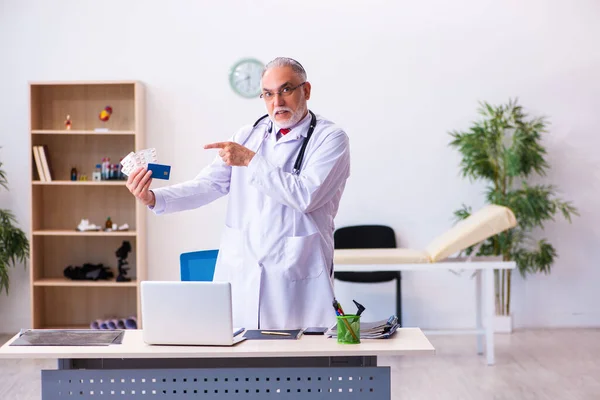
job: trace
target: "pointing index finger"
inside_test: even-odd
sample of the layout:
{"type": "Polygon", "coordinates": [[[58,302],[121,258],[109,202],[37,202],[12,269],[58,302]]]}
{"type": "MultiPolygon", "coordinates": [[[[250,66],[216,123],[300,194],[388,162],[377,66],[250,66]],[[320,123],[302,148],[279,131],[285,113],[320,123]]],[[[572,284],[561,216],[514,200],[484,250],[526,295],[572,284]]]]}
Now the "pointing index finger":
{"type": "Polygon", "coordinates": [[[217,143],[208,144],[203,147],[206,149],[223,148],[227,145],[227,142],[215,142],[217,143]]]}

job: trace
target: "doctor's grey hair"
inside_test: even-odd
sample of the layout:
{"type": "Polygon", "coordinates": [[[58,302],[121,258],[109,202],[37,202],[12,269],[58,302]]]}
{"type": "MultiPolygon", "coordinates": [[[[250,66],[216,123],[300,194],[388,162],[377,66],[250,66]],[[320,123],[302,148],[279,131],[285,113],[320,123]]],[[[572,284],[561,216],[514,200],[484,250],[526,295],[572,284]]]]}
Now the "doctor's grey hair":
{"type": "Polygon", "coordinates": [[[294,72],[300,77],[303,82],[307,80],[307,75],[305,70],[301,64],[297,61],[291,58],[285,57],[277,57],[268,63],[263,70],[261,77],[264,76],[265,72],[270,69],[274,67],[283,67],[287,66],[291,67],[294,72]]]}

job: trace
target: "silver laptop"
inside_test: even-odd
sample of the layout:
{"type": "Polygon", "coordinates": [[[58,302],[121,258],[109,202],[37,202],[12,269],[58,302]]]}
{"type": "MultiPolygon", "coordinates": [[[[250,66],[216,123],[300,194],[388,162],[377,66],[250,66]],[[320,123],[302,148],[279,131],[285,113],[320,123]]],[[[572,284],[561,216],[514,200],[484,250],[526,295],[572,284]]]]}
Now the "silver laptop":
{"type": "Polygon", "coordinates": [[[231,286],[229,282],[154,281],[141,281],[141,308],[144,342],[148,344],[165,345],[217,345],[226,346],[235,344],[245,339],[241,333],[242,329],[234,329],[232,325],[232,311],[231,286]]]}

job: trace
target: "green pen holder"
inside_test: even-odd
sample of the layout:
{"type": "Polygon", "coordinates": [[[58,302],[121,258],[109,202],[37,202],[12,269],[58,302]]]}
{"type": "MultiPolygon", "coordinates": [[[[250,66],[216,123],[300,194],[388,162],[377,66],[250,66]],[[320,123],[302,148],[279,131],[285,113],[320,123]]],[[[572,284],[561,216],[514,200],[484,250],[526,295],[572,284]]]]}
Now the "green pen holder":
{"type": "Polygon", "coordinates": [[[337,342],[344,344],[360,344],[360,316],[354,315],[345,315],[343,316],[337,316],[337,342]]]}

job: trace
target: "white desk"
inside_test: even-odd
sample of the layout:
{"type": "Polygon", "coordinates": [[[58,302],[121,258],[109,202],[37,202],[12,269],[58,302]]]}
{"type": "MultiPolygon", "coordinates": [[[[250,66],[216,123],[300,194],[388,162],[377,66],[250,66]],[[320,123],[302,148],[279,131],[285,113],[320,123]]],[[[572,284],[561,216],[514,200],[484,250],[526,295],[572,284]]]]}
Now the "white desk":
{"type": "Polygon", "coordinates": [[[498,258],[492,258],[474,257],[470,259],[466,258],[451,258],[435,263],[418,262],[414,263],[404,263],[403,257],[406,253],[397,249],[376,249],[360,250],[336,250],[334,260],[334,272],[409,271],[423,271],[440,270],[471,271],[475,274],[476,296],[476,328],[471,330],[451,330],[425,331],[425,334],[473,334],[477,336],[477,354],[483,354],[483,340],[485,336],[487,365],[495,364],[494,349],[494,319],[495,311],[494,270],[511,269],[517,268],[515,262],[505,262],[498,258]]]}
{"type": "Polygon", "coordinates": [[[149,346],[143,342],[141,330],[127,330],[121,345],[68,347],[64,346],[9,346],[16,336],[0,348],[0,358],[17,358],[58,359],[58,370],[42,370],[42,399],[47,400],[70,399],[103,399],[223,398],[258,399],[268,398],[285,399],[312,398],[335,399],[391,399],[390,367],[377,367],[377,357],[434,354],[434,349],[423,333],[417,328],[400,328],[392,338],[364,340],[359,345],[344,345],[323,336],[303,336],[298,340],[247,340],[231,347],[185,346],[149,346]]]}

